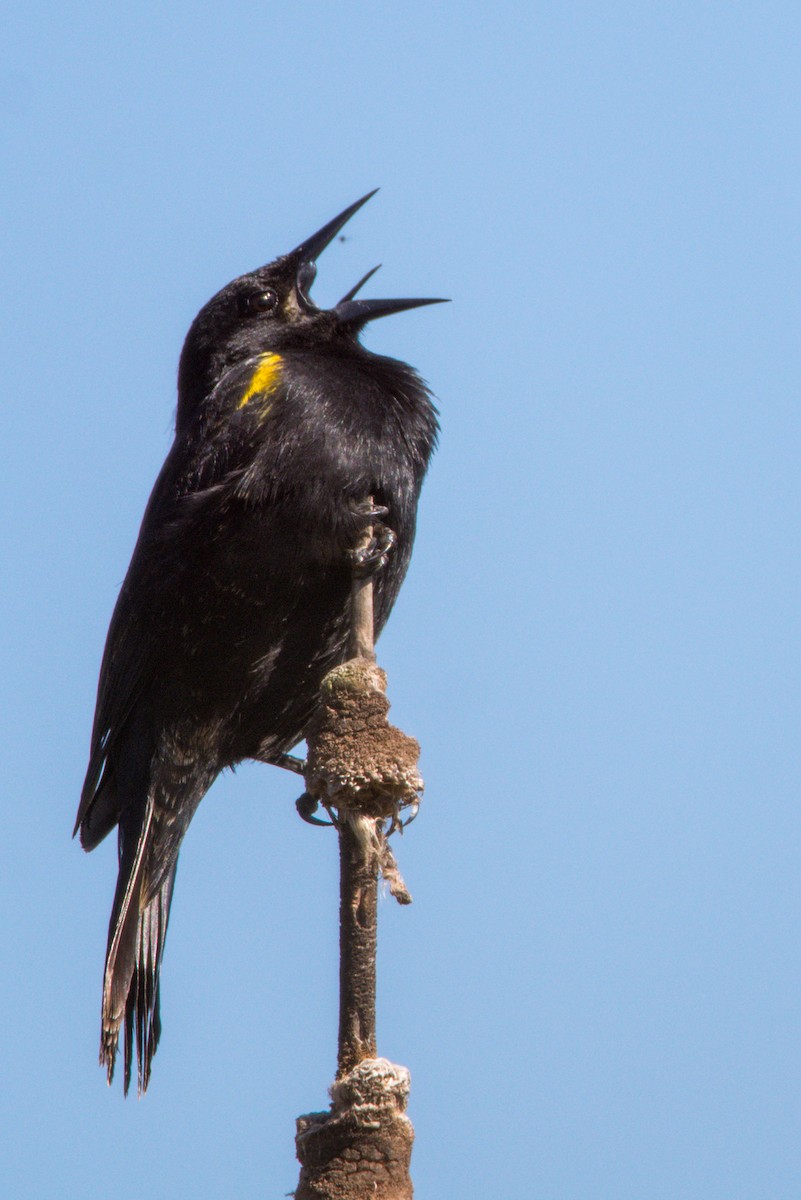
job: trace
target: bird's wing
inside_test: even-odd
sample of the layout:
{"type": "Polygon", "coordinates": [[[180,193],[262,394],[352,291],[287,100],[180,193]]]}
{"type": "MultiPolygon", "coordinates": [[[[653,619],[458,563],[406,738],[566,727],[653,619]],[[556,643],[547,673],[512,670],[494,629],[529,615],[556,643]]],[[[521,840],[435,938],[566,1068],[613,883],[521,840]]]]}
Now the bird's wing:
{"type": "Polygon", "coordinates": [[[96,823],[92,818],[92,807],[107,783],[106,773],[110,755],[138,700],[157,670],[161,648],[158,639],[153,637],[152,620],[158,610],[159,594],[168,584],[164,569],[159,571],[159,538],[153,536],[158,527],[167,491],[169,457],[151,496],[134,553],[111,619],[100,672],[89,760],[74,830],[82,826],[82,842],[88,849],[98,843],[114,825],[119,814],[114,798],[110,797],[112,810],[96,823]]]}
{"type": "Polygon", "coordinates": [[[203,528],[207,512],[227,497],[237,498],[241,481],[251,467],[259,446],[246,429],[258,405],[259,393],[251,389],[247,402],[252,412],[244,414],[239,397],[251,387],[255,364],[244,362],[227,373],[216,389],[222,396],[218,419],[195,444],[178,435],[157,480],[146,509],[134,554],[112,616],[100,672],[89,762],[74,829],[82,827],[82,843],[90,849],[112,829],[120,813],[113,796],[91,813],[105,784],[110,754],[137,703],[162,665],[171,608],[184,589],[185,548],[193,526],[203,528]]]}

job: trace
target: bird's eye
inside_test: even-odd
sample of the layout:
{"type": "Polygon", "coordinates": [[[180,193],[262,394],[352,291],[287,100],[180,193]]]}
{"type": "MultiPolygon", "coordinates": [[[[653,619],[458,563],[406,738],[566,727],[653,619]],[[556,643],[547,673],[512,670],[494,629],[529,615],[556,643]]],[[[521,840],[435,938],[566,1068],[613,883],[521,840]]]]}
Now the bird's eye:
{"type": "Polygon", "coordinates": [[[270,289],[265,290],[251,293],[240,300],[240,310],[243,315],[260,315],[272,311],[278,304],[278,295],[270,289]]]}

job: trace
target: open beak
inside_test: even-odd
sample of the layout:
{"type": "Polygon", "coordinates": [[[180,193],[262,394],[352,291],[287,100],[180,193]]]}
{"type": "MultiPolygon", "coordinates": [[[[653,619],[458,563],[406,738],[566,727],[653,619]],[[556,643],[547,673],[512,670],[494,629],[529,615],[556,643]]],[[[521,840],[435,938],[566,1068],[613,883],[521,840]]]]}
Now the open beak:
{"type": "MultiPolygon", "coordinates": [[[[356,331],[370,321],[378,318],[418,307],[447,301],[437,298],[355,300],[355,296],[379,268],[375,267],[359,280],[332,310],[340,325],[347,326],[356,331]]],[[[308,293],[316,274],[316,259],[357,211],[379,190],[374,189],[348,207],[290,253],[287,258],[297,263],[297,286],[303,300],[313,308],[308,293]]]]}
{"type": "Polygon", "coordinates": [[[380,263],[366,273],[342,298],[339,303],[341,305],[352,300],[373,275],[380,269],[381,265],[380,263]]]}
{"type": "Polygon", "coordinates": [[[422,306],[446,302],[445,298],[405,298],[401,299],[350,300],[341,301],[332,311],[337,315],[338,324],[359,328],[374,319],[422,306]]]}
{"type": "Polygon", "coordinates": [[[376,193],[378,189],[374,189],[348,207],[319,230],[293,250],[288,257],[293,258],[301,264],[314,263],[318,257],[355,213],[376,193]]]}

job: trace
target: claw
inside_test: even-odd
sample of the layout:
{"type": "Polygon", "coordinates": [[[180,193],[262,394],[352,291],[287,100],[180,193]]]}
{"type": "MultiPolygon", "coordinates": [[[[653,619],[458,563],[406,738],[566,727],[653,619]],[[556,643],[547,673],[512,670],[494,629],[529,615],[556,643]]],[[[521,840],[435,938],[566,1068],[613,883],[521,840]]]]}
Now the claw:
{"type": "Polygon", "coordinates": [[[296,809],[299,815],[305,822],[319,826],[332,826],[336,823],[332,820],[323,820],[313,815],[316,811],[318,807],[318,800],[306,791],[296,800],[296,809]]]}
{"type": "Polygon", "coordinates": [[[398,832],[402,835],[406,827],[412,823],[418,815],[420,807],[419,801],[416,801],[408,806],[412,813],[405,819],[401,819],[399,812],[392,816],[385,831],[385,836],[389,838],[393,833],[398,832]]]}
{"type": "Polygon", "coordinates": [[[420,801],[414,801],[410,806],[410,815],[404,820],[398,822],[399,827],[401,832],[416,819],[420,809],[420,801]]]}

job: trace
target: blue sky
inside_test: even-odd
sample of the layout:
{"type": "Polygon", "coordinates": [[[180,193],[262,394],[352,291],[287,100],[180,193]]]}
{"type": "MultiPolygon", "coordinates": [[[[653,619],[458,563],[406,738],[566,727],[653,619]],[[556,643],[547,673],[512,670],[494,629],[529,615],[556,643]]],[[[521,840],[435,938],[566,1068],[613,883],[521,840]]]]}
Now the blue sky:
{"type": "Polygon", "coordinates": [[[163,980],[165,1031],[147,1098],[124,1102],[96,1065],[102,959],[115,870],[112,842],[88,857],[69,838],[85,765],[102,641],[150,488],[170,442],[178,351],[192,315],[221,284],[287,249],[372,186],[382,189],[321,260],[315,298],[330,304],[378,260],[385,265],[367,295],[451,295],[454,304],[397,316],[368,331],[369,347],[411,361],[432,384],[442,415],[442,442],[424,492],[413,569],[380,647],[398,724],[422,740],[426,804],[397,851],[416,904],[380,908],[379,1050],[411,1068],[416,1194],[555,1200],[792,1200],[798,1195],[799,1031],[799,266],[801,10],[786,3],[338,4],[49,4],[31,0],[0,17],[6,390],[2,518],[5,777],[2,901],[0,1162],[14,1197],[282,1196],[295,1186],[294,1117],[325,1106],[336,1039],[336,854],[333,839],[296,819],[294,779],[254,765],[219,780],[198,811],[182,854],[163,980]]]}

